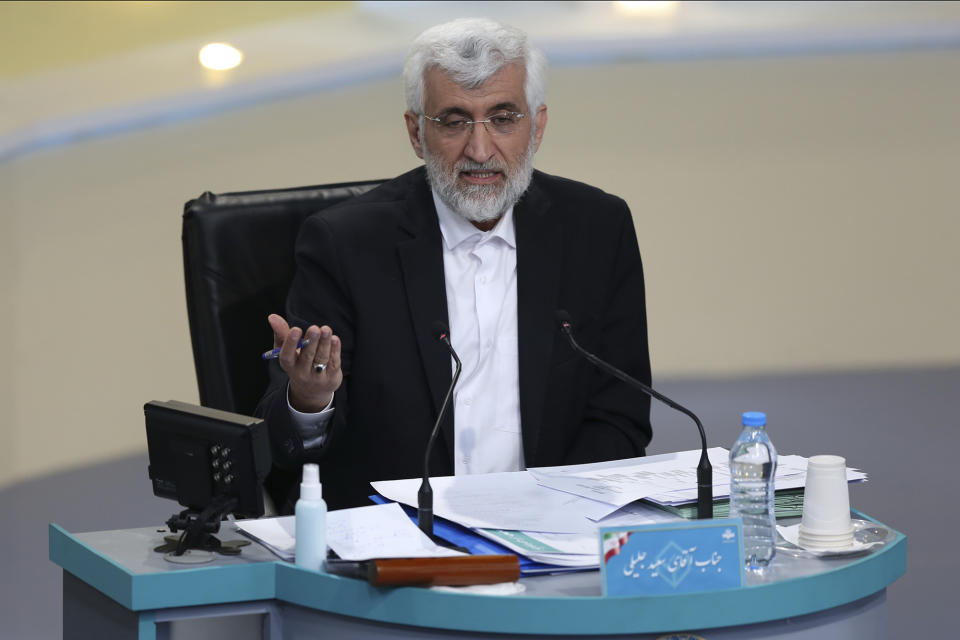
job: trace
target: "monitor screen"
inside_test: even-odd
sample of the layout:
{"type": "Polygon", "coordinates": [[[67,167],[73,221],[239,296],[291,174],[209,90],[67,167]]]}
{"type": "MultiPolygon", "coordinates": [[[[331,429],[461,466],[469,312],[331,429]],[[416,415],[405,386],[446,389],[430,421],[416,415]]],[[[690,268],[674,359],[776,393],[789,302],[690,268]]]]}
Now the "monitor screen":
{"type": "Polygon", "coordinates": [[[154,401],[144,404],[149,460],[149,474],[155,495],[175,500],[188,509],[203,511],[216,497],[233,498],[238,502],[232,512],[239,517],[260,517],[264,512],[262,484],[272,464],[266,424],[260,419],[171,400],[166,402],[154,401]]]}

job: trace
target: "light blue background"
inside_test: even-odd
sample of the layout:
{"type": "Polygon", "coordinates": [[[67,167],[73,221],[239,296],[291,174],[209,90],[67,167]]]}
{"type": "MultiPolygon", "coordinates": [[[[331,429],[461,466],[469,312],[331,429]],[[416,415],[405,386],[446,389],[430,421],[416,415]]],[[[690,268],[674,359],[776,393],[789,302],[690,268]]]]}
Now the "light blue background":
{"type": "Polygon", "coordinates": [[[603,595],[653,595],[707,591],[740,587],[743,583],[741,519],[728,519],[656,525],[636,529],[606,528],[601,530],[601,540],[604,533],[630,531],[630,536],[617,554],[602,565],[603,595]],[[676,570],[667,571],[671,563],[676,570]]]}

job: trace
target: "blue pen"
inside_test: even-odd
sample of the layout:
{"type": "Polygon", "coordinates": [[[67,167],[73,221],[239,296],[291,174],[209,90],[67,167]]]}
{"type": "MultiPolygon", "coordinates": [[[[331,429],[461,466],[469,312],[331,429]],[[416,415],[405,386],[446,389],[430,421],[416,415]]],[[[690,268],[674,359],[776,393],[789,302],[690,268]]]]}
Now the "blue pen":
{"type": "MultiPolygon", "coordinates": [[[[280,347],[267,351],[261,354],[263,360],[275,359],[279,357],[281,351],[280,347]]],[[[310,344],[310,340],[308,339],[306,340],[302,340],[298,342],[297,348],[302,348],[310,344]]]]}

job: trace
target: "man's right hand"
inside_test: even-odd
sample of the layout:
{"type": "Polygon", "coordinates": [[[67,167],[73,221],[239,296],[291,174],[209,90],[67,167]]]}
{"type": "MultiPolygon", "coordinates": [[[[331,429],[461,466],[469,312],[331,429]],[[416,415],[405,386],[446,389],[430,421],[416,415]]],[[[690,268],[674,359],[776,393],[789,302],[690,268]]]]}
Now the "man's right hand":
{"type": "Polygon", "coordinates": [[[300,328],[296,327],[291,328],[284,318],[273,313],[267,318],[274,335],[274,348],[281,348],[278,360],[281,367],[290,377],[289,400],[295,410],[305,413],[318,413],[329,405],[335,392],[342,383],[343,377],[341,369],[341,342],[328,326],[311,325],[304,336],[300,328]],[[309,340],[310,344],[298,349],[298,344],[301,338],[309,340]],[[327,365],[322,371],[317,371],[317,364],[327,365]]]}

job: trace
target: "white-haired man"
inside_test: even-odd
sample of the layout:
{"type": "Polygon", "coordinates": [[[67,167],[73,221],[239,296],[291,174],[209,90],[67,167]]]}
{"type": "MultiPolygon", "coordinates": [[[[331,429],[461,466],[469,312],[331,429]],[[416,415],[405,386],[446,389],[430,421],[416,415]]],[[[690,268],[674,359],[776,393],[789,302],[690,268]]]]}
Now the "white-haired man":
{"type": "Polygon", "coordinates": [[[451,340],[463,363],[463,371],[431,461],[432,475],[494,472],[642,455],[651,436],[648,399],[592,368],[576,356],[557,331],[556,311],[563,308],[576,320],[581,344],[642,380],[650,382],[642,268],[632,220],[625,202],[587,185],[536,172],[532,162],[546,129],[545,60],[521,31],[484,19],[463,19],[428,29],[413,42],[403,71],[408,107],[404,117],[411,145],[425,164],[361,196],[307,219],[296,244],[297,273],[288,298],[286,317],[270,315],[283,375],[271,387],[257,411],[268,419],[277,469],[290,473],[291,489],[282,499],[281,511],[289,511],[296,496],[295,474],[304,461],[320,464],[325,497],[332,508],[366,504],[370,480],[420,476],[426,442],[452,375],[451,358],[433,331],[438,320],[449,323],[451,340]],[[301,338],[311,342],[298,350],[301,338]]]}

